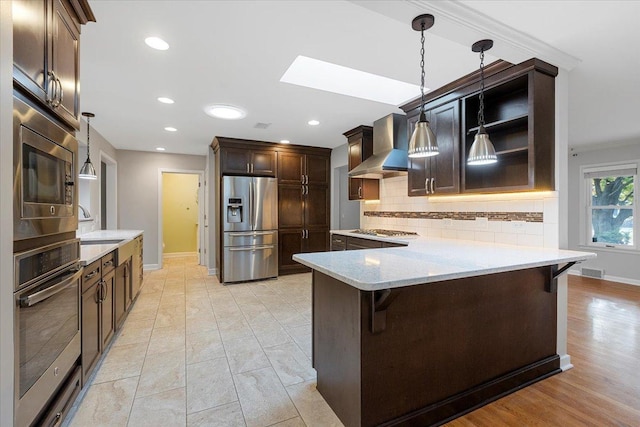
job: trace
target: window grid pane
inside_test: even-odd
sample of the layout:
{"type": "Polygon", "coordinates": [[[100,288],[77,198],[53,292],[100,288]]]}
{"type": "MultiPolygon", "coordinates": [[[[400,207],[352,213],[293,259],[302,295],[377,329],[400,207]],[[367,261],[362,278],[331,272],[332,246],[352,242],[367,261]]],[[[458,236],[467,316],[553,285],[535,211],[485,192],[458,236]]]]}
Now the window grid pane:
{"type": "Polygon", "coordinates": [[[634,225],[633,220],[635,208],[634,194],[635,184],[635,175],[623,175],[618,171],[611,171],[611,174],[602,174],[597,177],[592,176],[588,178],[590,187],[589,207],[591,215],[591,244],[600,245],[614,245],[620,247],[634,247],[634,225]]]}

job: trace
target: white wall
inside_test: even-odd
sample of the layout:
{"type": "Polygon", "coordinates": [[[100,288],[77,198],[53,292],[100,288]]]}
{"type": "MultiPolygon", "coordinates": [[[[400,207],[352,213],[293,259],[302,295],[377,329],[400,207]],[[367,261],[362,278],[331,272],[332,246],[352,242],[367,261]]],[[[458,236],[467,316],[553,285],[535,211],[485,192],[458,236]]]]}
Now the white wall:
{"type": "Polygon", "coordinates": [[[340,184],[338,181],[337,177],[339,173],[336,169],[348,164],[348,144],[346,143],[333,149],[331,153],[331,175],[330,193],[331,191],[330,201],[331,205],[330,210],[330,229],[335,229],[339,228],[339,199],[340,184]]]}
{"type": "Polygon", "coordinates": [[[118,223],[120,229],[135,229],[144,231],[144,265],[148,268],[156,268],[160,263],[158,256],[158,245],[160,245],[158,233],[159,171],[163,169],[205,171],[206,156],[202,156],[118,150],[117,154],[118,164],[118,198],[119,212],[118,223]]]}
{"type": "Polygon", "coordinates": [[[610,280],[627,282],[640,285],[640,270],[637,263],[640,258],[640,251],[629,252],[588,246],[580,246],[580,235],[584,231],[580,229],[579,218],[583,208],[580,198],[580,186],[582,179],[580,172],[580,166],[629,161],[640,161],[640,139],[615,143],[603,144],[599,150],[586,147],[582,149],[575,148],[569,158],[569,165],[568,169],[569,179],[568,201],[570,208],[568,227],[569,237],[569,249],[584,250],[597,253],[597,258],[585,262],[573,268],[578,271],[582,267],[604,269],[605,277],[610,280]]]}
{"type": "MultiPolygon", "coordinates": [[[[96,114],[96,118],[92,118],[93,123],[90,130],[90,158],[98,176],[98,180],[89,180],[79,179],[78,187],[79,197],[79,203],[89,210],[94,221],[80,222],[79,224],[78,233],[81,234],[100,229],[100,191],[101,169],[100,152],[104,153],[117,162],[117,151],[93,126],[99,118],[96,114]]],[[[79,155],[78,153],[79,164],[78,169],[84,164],[87,154],[87,148],[86,144],[87,136],[87,121],[83,118],[80,122],[80,130],[76,134],[79,144],[79,155]]]]}
{"type": "Polygon", "coordinates": [[[0,426],[11,426],[13,422],[13,375],[14,369],[13,356],[14,352],[13,331],[13,276],[12,253],[13,232],[12,193],[13,175],[12,108],[12,71],[13,57],[12,18],[11,1],[0,1],[0,198],[3,202],[0,206],[0,382],[0,426]]]}

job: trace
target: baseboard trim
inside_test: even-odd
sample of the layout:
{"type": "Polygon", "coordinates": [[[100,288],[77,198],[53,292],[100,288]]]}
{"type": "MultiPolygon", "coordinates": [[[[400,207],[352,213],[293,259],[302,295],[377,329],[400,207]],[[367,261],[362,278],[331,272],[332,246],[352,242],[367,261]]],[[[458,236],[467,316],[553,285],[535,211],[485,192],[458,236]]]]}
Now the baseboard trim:
{"type": "Polygon", "coordinates": [[[195,256],[199,254],[196,252],[177,252],[175,253],[163,253],[163,258],[176,258],[188,256],[195,256]]]}
{"type": "Polygon", "coordinates": [[[442,401],[381,424],[381,426],[414,425],[440,425],[445,423],[536,382],[562,372],[559,367],[559,355],[554,355],[509,373],[442,401]]]}
{"type": "Polygon", "coordinates": [[[560,368],[562,371],[566,371],[573,368],[574,367],[571,362],[571,358],[570,355],[566,354],[561,356],[560,357],[560,368]]]}
{"type": "MultiPolygon", "coordinates": [[[[605,274],[603,278],[598,280],[603,280],[636,286],[640,286],[640,280],[633,279],[622,277],[609,275],[605,274]]],[[[579,276],[586,277],[588,276],[582,276],[580,270],[574,269],[570,269],[567,274],[579,276]]]]}
{"type": "Polygon", "coordinates": [[[144,264],[143,267],[143,271],[152,271],[161,269],[159,264],[144,264]]]}

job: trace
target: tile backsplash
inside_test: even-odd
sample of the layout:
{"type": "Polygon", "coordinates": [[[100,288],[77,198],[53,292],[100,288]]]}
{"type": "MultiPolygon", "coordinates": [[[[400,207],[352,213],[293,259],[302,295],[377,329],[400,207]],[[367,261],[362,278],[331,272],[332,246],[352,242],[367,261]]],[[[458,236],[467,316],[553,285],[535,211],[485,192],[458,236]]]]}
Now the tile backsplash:
{"type": "Polygon", "coordinates": [[[380,202],[366,202],[361,204],[361,228],[378,228],[397,229],[416,232],[420,235],[530,246],[558,248],[558,192],[529,192],[502,194],[418,197],[407,197],[407,176],[401,176],[380,180],[380,202]]]}

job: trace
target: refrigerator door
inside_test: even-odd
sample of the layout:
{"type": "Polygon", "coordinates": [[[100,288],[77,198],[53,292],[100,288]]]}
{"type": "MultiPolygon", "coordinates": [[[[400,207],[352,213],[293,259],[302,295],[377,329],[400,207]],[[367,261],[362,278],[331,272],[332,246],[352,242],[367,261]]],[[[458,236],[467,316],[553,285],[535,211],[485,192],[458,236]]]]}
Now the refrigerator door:
{"type": "Polygon", "coordinates": [[[252,202],[251,229],[256,231],[261,230],[273,230],[278,228],[277,199],[277,178],[257,177],[253,178],[252,191],[252,202]]]}
{"type": "Polygon", "coordinates": [[[252,280],[276,277],[278,273],[278,245],[276,239],[275,243],[256,246],[248,246],[224,247],[224,273],[223,282],[225,283],[252,280]]]}
{"type": "Polygon", "coordinates": [[[224,176],[222,180],[222,213],[223,231],[251,231],[251,206],[252,202],[251,198],[252,178],[243,176],[224,176]]]}

